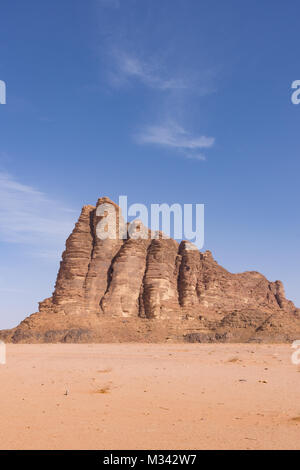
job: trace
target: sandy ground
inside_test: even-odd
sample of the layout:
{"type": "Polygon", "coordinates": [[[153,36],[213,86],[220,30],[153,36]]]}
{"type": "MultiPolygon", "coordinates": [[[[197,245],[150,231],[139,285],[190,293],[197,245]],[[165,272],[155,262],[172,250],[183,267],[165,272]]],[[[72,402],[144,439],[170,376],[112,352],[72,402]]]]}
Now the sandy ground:
{"type": "Polygon", "coordinates": [[[288,345],[237,345],[207,344],[177,345],[163,344],[51,345],[7,345],[7,365],[0,365],[0,449],[270,449],[277,448],[300,449],[300,368],[291,362],[292,348],[288,345]]]}

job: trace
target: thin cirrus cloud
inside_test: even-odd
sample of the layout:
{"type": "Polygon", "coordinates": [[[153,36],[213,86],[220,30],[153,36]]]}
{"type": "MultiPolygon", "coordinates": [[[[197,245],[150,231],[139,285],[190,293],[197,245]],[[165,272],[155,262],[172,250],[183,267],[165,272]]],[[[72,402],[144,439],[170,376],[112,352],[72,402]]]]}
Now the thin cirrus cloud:
{"type": "Polygon", "coordinates": [[[178,150],[183,153],[186,158],[200,160],[205,160],[206,158],[204,154],[197,152],[201,149],[207,149],[212,147],[215,141],[214,137],[200,136],[195,136],[193,135],[177,124],[173,123],[169,123],[160,126],[156,125],[146,127],[134,136],[138,144],[150,144],[157,145],[178,150]]]}
{"type": "Polygon", "coordinates": [[[19,182],[10,173],[0,172],[0,240],[7,243],[20,243],[30,245],[35,254],[48,258],[57,257],[66,236],[70,231],[74,223],[74,211],[63,207],[60,202],[47,197],[45,194],[30,186],[19,182]]]}
{"type": "MultiPolygon", "coordinates": [[[[165,64],[161,61],[159,57],[149,59],[146,61],[142,59],[135,53],[130,53],[119,47],[115,48],[109,48],[110,66],[109,71],[110,85],[117,87],[122,87],[129,84],[139,82],[149,89],[156,90],[165,94],[168,104],[168,108],[173,103],[175,107],[181,106],[187,106],[186,102],[191,92],[196,92],[204,95],[212,91],[208,86],[200,81],[197,85],[197,80],[185,79],[184,74],[180,76],[170,73],[165,64]]],[[[134,137],[136,142],[140,144],[147,144],[158,145],[164,147],[173,148],[186,158],[201,161],[206,160],[206,156],[198,150],[211,148],[215,141],[214,137],[207,137],[203,135],[196,136],[174,121],[170,120],[165,123],[156,125],[149,125],[140,130],[134,137]]]]}
{"type": "Polygon", "coordinates": [[[185,80],[178,78],[174,78],[166,77],[163,73],[160,66],[148,63],[140,59],[136,56],[127,53],[127,52],[119,50],[113,50],[111,54],[113,58],[113,66],[109,75],[111,84],[115,86],[122,86],[129,83],[130,80],[134,79],[139,81],[150,88],[161,90],[175,90],[186,89],[187,87],[185,80]]]}

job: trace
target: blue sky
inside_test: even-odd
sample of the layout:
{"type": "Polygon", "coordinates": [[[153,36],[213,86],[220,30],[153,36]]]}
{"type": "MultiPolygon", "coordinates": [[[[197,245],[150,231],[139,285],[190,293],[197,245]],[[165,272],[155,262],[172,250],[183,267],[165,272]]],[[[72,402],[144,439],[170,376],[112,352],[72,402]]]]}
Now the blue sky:
{"type": "Polygon", "coordinates": [[[212,250],[217,261],[231,271],[258,270],[271,280],[282,279],[287,295],[300,307],[299,141],[300,107],[291,103],[291,83],[300,78],[298,54],[300,5],[298,1],[182,0],[44,0],[1,1],[0,57],[0,78],[7,84],[7,104],[0,107],[0,328],[12,327],[30,313],[37,311],[37,302],[51,295],[64,242],[84,204],[94,204],[98,197],[105,195],[117,201],[119,195],[127,195],[129,203],[205,203],[205,249],[212,250]]]}

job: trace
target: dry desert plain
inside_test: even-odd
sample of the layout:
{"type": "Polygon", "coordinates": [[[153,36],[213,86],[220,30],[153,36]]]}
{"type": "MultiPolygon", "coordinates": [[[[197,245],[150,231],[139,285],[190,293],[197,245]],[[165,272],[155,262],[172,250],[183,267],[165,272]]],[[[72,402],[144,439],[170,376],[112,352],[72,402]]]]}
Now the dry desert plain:
{"type": "Polygon", "coordinates": [[[300,368],[291,362],[291,345],[225,344],[40,344],[7,344],[7,365],[0,365],[0,410],[1,414],[0,433],[0,449],[250,449],[300,449],[300,368]]]}

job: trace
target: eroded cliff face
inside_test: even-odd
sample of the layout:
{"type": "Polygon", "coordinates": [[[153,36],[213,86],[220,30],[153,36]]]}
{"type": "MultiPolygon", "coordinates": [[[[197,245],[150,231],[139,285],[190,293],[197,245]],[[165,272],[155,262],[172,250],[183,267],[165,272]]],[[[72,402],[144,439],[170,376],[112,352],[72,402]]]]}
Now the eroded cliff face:
{"type": "Polygon", "coordinates": [[[85,206],[66,244],[52,297],[40,303],[39,312],[26,319],[15,329],[1,334],[8,341],[22,342],[37,341],[41,342],[62,341],[184,341],[288,341],[300,335],[300,312],[285,296],[281,281],[270,282],[262,275],[256,272],[232,274],[217,264],[210,251],[200,252],[189,242],[184,241],[179,244],[171,239],[165,239],[162,233],[157,233],[155,239],[150,238],[151,232],[138,221],[132,227],[131,238],[123,235],[127,230],[121,217],[116,219],[115,236],[99,238],[97,230],[100,224],[103,233],[109,229],[106,219],[109,215],[109,208],[112,204],[118,217],[120,208],[107,198],[100,198],[95,206],[85,206]],[[148,239],[138,237],[142,234],[148,233],[148,239]]]}

